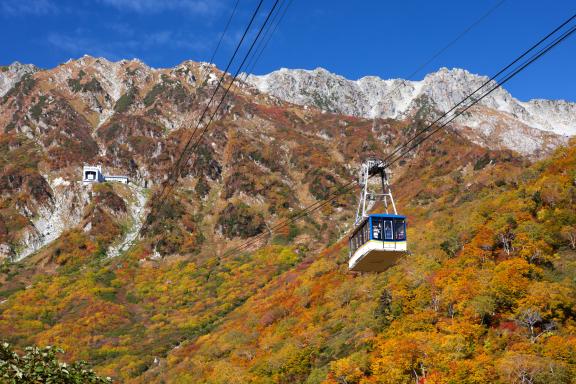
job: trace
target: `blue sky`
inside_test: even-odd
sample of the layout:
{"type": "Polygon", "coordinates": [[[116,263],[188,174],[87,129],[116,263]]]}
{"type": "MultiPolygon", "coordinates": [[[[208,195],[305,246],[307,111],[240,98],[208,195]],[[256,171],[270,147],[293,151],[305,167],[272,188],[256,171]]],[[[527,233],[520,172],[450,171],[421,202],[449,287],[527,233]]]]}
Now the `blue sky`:
{"type": "MultiPolygon", "coordinates": [[[[153,67],[171,67],[186,59],[201,61],[209,59],[236,0],[0,0],[0,64],[8,64],[15,60],[49,68],[67,60],[89,54],[114,60],[137,57],[153,67]]],[[[293,0],[285,18],[253,71],[260,75],[282,67],[311,69],[321,67],[353,79],[368,75],[376,75],[384,78],[401,77],[405,78],[502,0],[441,0],[437,1],[413,0],[394,1],[376,0],[293,0]]],[[[576,11],[576,3],[572,0],[506,0],[486,18],[413,78],[420,79],[427,73],[442,67],[460,67],[479,74],[492,74],[576,11]]],[[[509,83],[506,87],[519,99],[542,98],[576,100],[576,35],[565,42],[509,83]]],[[[224,67],[257,1],[253,0],[239,0],[238,10],[215,60],[218,67],[224,67]]],[[[274,0],[265,0],[265,10],[270,7],[274,0]]]]}

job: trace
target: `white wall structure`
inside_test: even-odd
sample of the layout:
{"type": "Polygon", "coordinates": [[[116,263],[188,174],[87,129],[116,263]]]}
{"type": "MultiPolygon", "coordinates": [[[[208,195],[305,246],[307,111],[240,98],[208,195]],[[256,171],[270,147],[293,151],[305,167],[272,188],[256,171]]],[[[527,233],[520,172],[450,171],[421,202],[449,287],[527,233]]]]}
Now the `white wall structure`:
{"type": "Polygon", "coordinates": [[[103,182],[105,181],[104,177],[102,173],[102,169],[100,165],[96,166],[89,166],[85,165],[83,168],[83,183],[86,184],[99,182],[103,182]]]}
{"type": "Polygon", "coordinates": [[[104,175],[102,172],[102,167],[99,165],[95,166],[85,165],[83,168],[83,183],[85,184],[105,182],[107,181],[114,182],[118,182],[126,184],[130,183],[129,182],[129,177],[122,175],[104,175]]]}
{"type": "Polygon", "coordinates": [[[129,179],[128,176],[114,175],[108,175],[104,176],[105,181],[118,182],[122,183],[127,184],[129,183],[129,179]]]}

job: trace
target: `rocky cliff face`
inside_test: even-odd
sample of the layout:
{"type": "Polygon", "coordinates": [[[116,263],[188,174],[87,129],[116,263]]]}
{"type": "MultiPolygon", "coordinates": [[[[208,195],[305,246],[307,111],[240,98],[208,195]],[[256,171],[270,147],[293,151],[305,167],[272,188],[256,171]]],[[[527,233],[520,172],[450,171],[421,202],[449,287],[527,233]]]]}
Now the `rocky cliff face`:
{"type": "MultiPolygon", "coordinates": [[[[25,75],[9,89],[0,101],[1,154],[0,193],[5,210],[0,212],[2,227],[11,227],[0,241],[7,253],[20,260],[70,230],[79,227],[84,230],[85,217],[95,212],[108,232],[118,235],[116,228],[132,223],[122,231],[125,238],[136,239],[133,224],[140,224],[145,195],[138,189],[143,186],[154,187],[163,181],[214,90],[220,73],[215,67],[204,63],[185,62],[171,69],[153,69],[138,61],[110,62],[104,59],[86,56],[51,69],[25,75]],[[93,210],[90,188],[80,183],[82,164],[101,164],[107,174],[126,174],[137,187],[124,197],[130,218],[105,215],[93,210]],[[15,221],[19,226],[8,226],[15,221]]],[[[391,145],[402,139],[399,125],[393,122],[373,121],[311,111],[258,93],[250,86],[240,83],[231,93],[225,103],[223,119],[218,117],[181,171],[182,182],[172,196],[167,209],[151,229],[150,243],[156,252],[164,255],[197,248],[202,236],[216,242],[226,238],[239,242],[263,228],[265,221],[277,221],[324,194],[323,190],[355,175],[352,165],[360,161],[360,155],[380,147],[375,141],[391,145]],[[166,234],[166,224],[171,228],[171,240],[162,239],[166,234]],[[183,216],[182,205],[190,212],[183,216]]],[[[127,247],[124,240],[107,238],[100,244],[115,255],[127,247]]],[[[334,236],[333,231],[327,231],[325,236],[334,236]]]]}
{"type": "MultiPolygon", "coordinates": [[[[415,132],[438,112],[450,107],[485,79],[461,70],[444,70],[428,75],[423,81],[383,80],[371,76],[353,82],[319,68],[315,71],[281,70],[262,77],[252,77],[234,87],[223,108],[226,113],[217,119],[182,169],[182,188],[193,192],[189,209],[198,213],[184,225],[178,208],[163,219],[175,220],[180,236],[169,244],[155,239],[161,253],[177,252],[203,230],[214,234],[213,242],[226,238],[246,238],[297,209],[326,196],[326,190],[355,177],[356,164],[368,155],[382,156],[415,132]]],[[[107,173],[127,174],[138,187],[125,195],[129,216],[121,219],[140,226],[145,196],[138,188],[154,186],[162,182],[212,94],[221,72],[212,65],[187,61],[173,68],[154,69],[137,60],[113,62],[100,58],[85,56],[48,70],[15,63],[0,72],[3,97],[0,101],[1,152],[4,160],[0,180],[0,191],[3,200],[2,223],[18,222],[1,240],[3,252],[21,259],[84,222],[87,208],[91,203],[90,192],[79,183],[82,164],[101,164],[107,173]]],[[[566,139],[559,133],[571,133],[574,104],[542,100],[521,103],[500,89],[454,126],[469,146],[495,150],[513,149],[524,155],[543,155],[566,139]]],[[[121,240],[106,243],[115,255],[127,245],[121,240]]],[[[125,237],[136,239],[134,228],[125,228],[125,237]]],[[[333,237],[344,229],[335,227],[326,233],[333,237]]],[[[352,211],[344,210],[336,214],[345,219],[352,211]]],[[[177,193],[173,204],[185,204],[177,193]]]]}
{"type": "MultiPolygon", "coordinates": [[[[91,187],[80,184],[82,164],[102,164],[108,173],[129,174],[133,183],[152,185],[162,180],[163,173],[171,163],[181,132],[175,132],[195,119],[203,101],[196,103],[197,91],[202,87],[199,98],[204,99],[214,82],[209,76],[215,69],[209,65],[187,62],[174,69],[154,70],[139,61],[122,61],[114,63],[106,60],[86,56],[78,60],[68,62],[50,70],[41,70],[31,65],[13,64],[0,70],[0,125],[2,129],[0,145],[2,156],[0,178],[0,193],[4,208],[0,215],[0,228],[7,229],[0,240],[2,256],[20,259],[34,252],[83,222],[92,201],[91,187]]],[[[145,198],[136,186],[132,192],[132,201],[127,201],[131,215],[130,221],[137,223],[141,218],[145,198]]],[[[110,251],[115,253],[125,245],[121,243],[110,251]]],[[[128,230],[128,237],[134,238],[134,230],[128,230]]]]}
{"type": "Polygon", "coordinates": [[[0,67],[0,97],[4,96],[14,85],[20,81],[24,76],[29,75],[39,70],[39,68],[31,64],[22,64],[18,62],[15,62],[8,66],[4,66],[0,67]]]}
{"type": "MultiPolygon", "coordinates": [[[[441,114],[447,111],[483,84],[489,78],[472,74],[462,69],[442,69],[428,75],[421,81],[411,81],[399,79],[386,80],[371,76],[352,81],[319,68],[314,70],[296,70],[282,69],[263,76],[249,76],[247,80],[262,92],[269,93],[283,100],[302,105],[313,106],[327,111],[368,118],[385,118],[402,119],[413,116],[426,107],[441,114]]],[[[470,130],[463,129],[471,139],[494,148],[507,148],[531,155],[540,155],[556,145],[566,142],[566,138],[576,134],[576,104],[560,100],[533,100],[526,102],[519,101],[504,89],[500,88],[484,99],[465,116],[458,118],[455,123],[470,130]]]]}

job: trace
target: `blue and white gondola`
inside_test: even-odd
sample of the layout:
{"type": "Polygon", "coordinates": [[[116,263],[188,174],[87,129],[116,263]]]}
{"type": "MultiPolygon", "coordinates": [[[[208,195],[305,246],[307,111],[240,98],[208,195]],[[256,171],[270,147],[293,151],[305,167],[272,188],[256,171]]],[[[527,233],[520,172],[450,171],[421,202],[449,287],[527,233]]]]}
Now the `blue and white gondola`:
{"type": "Polygon", "coordinates": [[[350,251],[349,268],[352,271],[367,272],[382,272],[394,265],[407,251],[406,226],[406,217],[401,215],[389,214],[371,214],[357,227],[349,239],[349,247],[350,251]]]}
{"type": "Polygon", "coordinates": [[[396,263],[401,257],[407,253],[406,222],[406,217],[398,214],[388,180],[385,163],[378,159],[368,159],[361,165],[358,184],[361,188],[361,192],[353,232],[349,239],[349,248],[350,252],[349,267],[350,271],[367,272],[380,272],[384,271],[396,263]],[[381,201],[386,213],[370,214],[370,209],[377,201],[381,201]],[[376,182],[371,184],[370,179],[374,176],[378,176],[376,182]],[[393,213],[388,212],[390,207],[393,213]]]}

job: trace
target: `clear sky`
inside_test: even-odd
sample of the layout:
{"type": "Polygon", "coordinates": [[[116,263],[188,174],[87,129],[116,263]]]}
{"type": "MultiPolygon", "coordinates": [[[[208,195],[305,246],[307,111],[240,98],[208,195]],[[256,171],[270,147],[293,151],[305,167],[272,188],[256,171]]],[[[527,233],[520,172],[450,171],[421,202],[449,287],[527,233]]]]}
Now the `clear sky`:
{"type": "MultiPolygon", "coordinates": [[[[67,60],[87,54],[118,60],[124,58],[137,58],[154,67],[171,67],[184,60],[209,60],[236,0],[0,0],[0,65],[17,61],[49,68],[67,60]]],[[[282,67],[311,69],[322,67],[352,79],[374,74],[383,78],[406,77],[502,0],[293,0],[290,8],[254,70],[259,75],[282,67]]],[[[420,79],[427,73],[442,67],[461,67],[478,74],[491,75],[556,26],[576,12],[576,0],[506,0],[487,17],[413,78],[420,79]]],[[[576,36],[573,36],[505,86],[518,99],[543,98],[576,100],[576,36]]],[[[220,69],[224,67],[250,15],[257,4],[257,0],[239,0],[238,10],[215,60],[220,69]]],[[[264,0],[264,10],[269,9],[274,0],[264,0]]]]}

